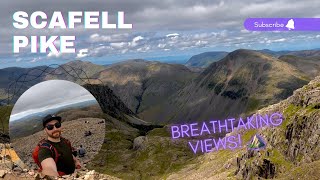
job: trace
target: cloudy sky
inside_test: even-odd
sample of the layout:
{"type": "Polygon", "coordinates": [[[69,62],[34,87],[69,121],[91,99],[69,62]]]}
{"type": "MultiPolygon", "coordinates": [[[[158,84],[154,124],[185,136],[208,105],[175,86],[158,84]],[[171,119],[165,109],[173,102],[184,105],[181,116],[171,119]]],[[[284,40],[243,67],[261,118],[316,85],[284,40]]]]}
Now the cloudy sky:
{"type": "Polygon", "coordinates": [[[109,64],[121,60],[136,58],[173,60],[186,60],[191,56],[198,53],[209,51],[230,51],[241,48],[256,49],[287,50],[296,50],[320,48],[320,32],[250,32],[244,29],[243,23],[246,18],[253,17],[320,17],[320,2],[316,0],[250,0],[236,1],[226,0],[222,1],[206,0],[185,0],[181,1],[165,0],[143,0],[139,1],[125,0],[43,0],[39,1],[31,0],[0,1],[0,57],[1,67],[18,66],[34,66],[43,64],[62,63],[76,59],[89,60],[98,64],[109,64]],[[67,22],[67,11],[109,11],[109,20],[112,24],[117,22],[117,11],[125,11],[125,23],[133,23],[133,29],[127,30],[119,29],[115,30],[103,29],[96,30],[90,29],[84,29],[83,25],[79,25],[74,29],[47,29],[37,30],[30,27],[23,30],[14,29],[12,16],[15,11],[24,11],[30,14],[36,11],[44,11],[50,17],[53,11],[62,11],[67,22]],[[23,49],[22,53],[12,54],[12,43],[14,35],[22,35],[26,36],[39,35],[72,35],[76,36],[75,46],[77,52],[73,54],[30,54],[30,47],[23,49]]]}
{"type": "Polygon", "coordinates": [[[51,81],[46,81],[38,84],[32,87],[25,92],[18,100],[13,108],[11,117],[10,118],[10,122],[20,118],[33,113],[41,112],[45,110],[64,106],[80,102],[93,101],[93,100],[98,104],[93,96],[85,89],[79,85],[68,81],[60,80],[49,80],[51,81]]]}

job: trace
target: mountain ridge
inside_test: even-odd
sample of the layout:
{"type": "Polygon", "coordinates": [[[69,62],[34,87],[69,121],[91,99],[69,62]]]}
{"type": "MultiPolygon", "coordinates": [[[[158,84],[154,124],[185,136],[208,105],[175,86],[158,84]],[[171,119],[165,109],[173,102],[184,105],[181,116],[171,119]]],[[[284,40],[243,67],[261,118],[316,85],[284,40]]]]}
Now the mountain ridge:
{"type": "MultiPolygon", "coordinates": [[[[249,112],[267,104],[274,103],[291,95],[292,91],[300,87],[309,81],[301,72],[291,65],[281,61],[274,57],[251,50],[240,49],[229,53],[226,57],[219,61],[213,63],[184,88],[174,95],[169,102],[162,106],[163,111],[159,111],[159,116],[152,116],[148,118],[149,114],[141,114],[146,119],[155,119],[159,118],[159,121],[174,122],[186,122],[197,119],[209,119],[213,117],[220,118],[238,115],[242,113],[249,112]]],[[[157,114],[157,111],[153,111],[152,114],[157,114]]]]}

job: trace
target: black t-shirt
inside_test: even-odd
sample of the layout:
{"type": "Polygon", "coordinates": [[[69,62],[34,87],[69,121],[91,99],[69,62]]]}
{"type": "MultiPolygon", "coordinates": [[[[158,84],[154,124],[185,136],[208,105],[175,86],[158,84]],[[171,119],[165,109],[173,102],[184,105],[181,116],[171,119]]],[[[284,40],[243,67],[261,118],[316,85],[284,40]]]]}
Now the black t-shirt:
{"type": "MultiPolygon", "coordinates": [[[[55,147],[59,155],[59,156],[58,160],[56,164],[57,168],[57,171],[60,171],[65,173],[66,174],[70,174],[74,173],[75,169],[75,165],[72,154],[72,150],[68,144],[61,139],[61,141],[59,142],[52,142],[48,140],[46,141],[48,142],[53,146],[55,147]]],[[[55,159],[54,158],[52,154],[50,149],[44,148],[40,148],[38,157],[40,164],[44,159],[51,158],[55,159]]]]}

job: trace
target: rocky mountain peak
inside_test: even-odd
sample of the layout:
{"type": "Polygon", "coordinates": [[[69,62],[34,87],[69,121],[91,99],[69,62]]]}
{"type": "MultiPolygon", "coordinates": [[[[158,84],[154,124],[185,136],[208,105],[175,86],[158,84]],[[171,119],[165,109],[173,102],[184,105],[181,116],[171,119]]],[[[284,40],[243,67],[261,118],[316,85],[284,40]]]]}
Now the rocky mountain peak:
{"type": "Polygon", "coordinates": [[[276,60],[271,56],[267,55],[254,50],[244,49],[238,49],[228,54],[225,59],[227,60],[236,61],[240,61],[249,62],[253,60],[256,61],[262,62],[268,60],[276,60]]]}

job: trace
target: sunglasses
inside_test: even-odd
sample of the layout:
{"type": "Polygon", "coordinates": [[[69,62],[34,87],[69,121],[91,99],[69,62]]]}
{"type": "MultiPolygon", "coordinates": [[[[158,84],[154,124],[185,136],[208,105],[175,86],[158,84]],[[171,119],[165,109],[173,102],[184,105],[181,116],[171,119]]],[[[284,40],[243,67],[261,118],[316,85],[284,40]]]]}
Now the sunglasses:
{"type": "Polygon", "coordinates": [[[52,130],[55,128],[53,127],[60,128],[61,127],[61,123],[60,122],[56,122],[58,123],[46,125],[46,127],[48,130],[52,130]]]}

